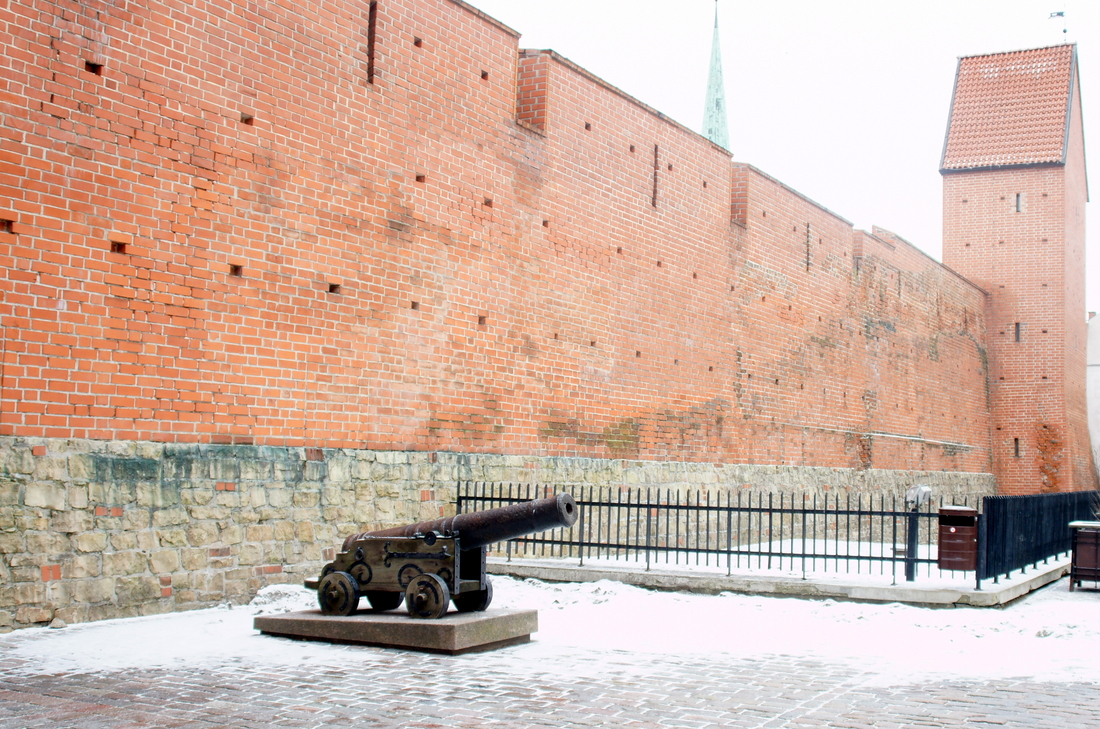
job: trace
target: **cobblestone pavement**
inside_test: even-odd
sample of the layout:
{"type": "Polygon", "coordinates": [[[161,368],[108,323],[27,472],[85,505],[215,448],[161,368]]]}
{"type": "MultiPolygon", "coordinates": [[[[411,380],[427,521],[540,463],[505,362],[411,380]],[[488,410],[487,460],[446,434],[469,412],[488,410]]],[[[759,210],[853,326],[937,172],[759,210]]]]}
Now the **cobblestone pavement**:
{"type": "Polygon", "coordinates": [[[331,648],[316,665],[262,666],[237,657],[216,668],[151,669],[63,675],[42,673],[32,661],[0,656],[0,727],[424,727],[872,727],[1100,727],[1100,685],[1004,681],[954,682],[886,687],[874,685],[874,672],[783,655],[753,659],[595,652],[574,650],[546,656],[529,644],[491,654],[451,657],[350,646],[331,648]]]}

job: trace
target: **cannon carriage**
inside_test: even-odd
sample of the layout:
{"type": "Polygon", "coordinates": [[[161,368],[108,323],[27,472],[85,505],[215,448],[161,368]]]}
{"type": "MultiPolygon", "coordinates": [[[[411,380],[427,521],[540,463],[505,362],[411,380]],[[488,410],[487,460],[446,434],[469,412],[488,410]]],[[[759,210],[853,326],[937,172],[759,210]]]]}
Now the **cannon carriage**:
{"type": "Polygon", "coordinates": [[[323,614],[347,616],[357,611],[361,597],[365,596],[373,611],[393,610],[404,601],[407,610],[414,618],[441,618],[451,601],[459,612],[484,611],[492,601],[492,584],[486,572],[486,548],[493,543],[555,528],[571,526],[577,519],[577,505],[570,495],[562,493],[548,498],[406,526],[349,535],[335,559],[324,567],[318,579],[306,581],[306,586],[318,591],[318,600],[323,614]]]}

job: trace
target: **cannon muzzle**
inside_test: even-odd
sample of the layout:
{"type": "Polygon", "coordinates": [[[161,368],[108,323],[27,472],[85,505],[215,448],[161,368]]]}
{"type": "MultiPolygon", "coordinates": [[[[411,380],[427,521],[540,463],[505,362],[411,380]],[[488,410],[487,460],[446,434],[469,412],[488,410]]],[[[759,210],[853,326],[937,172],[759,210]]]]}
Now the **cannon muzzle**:
{"type": "Polygon", "coordinates": [[[458,515],[401,527],[397,527],[352,535],[345,540],[342,550],[347,551],[354,542],[365,537],[411,537],[434,532],[446,538],[460,535],[462,549],[479,548],[493,543],[555,528],[572,526],[578,518],[578,510],[575,500],[566,492],[556,496],[488,510],[458,515]]]}

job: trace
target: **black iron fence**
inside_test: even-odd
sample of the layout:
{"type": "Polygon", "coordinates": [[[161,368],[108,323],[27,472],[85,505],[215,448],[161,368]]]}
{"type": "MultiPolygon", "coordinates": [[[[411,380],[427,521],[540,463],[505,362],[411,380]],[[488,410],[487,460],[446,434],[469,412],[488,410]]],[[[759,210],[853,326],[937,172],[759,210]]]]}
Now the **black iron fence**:
{"type": "MultiPolygon", "coordinates": [[[[938,561],[938,511],[943,499],[909,510],[901,496],[855,494],[831,495],[768,493],[751,490],[698,491],[654,488],[582,487],[570,489],[579,507],[579,518],[572,528],[532,535],[494,546],[497,554],[579,559],[580,564],[602,560],[643,565],[692,565],[725,570],[728,575],[736,569],[890,574],[912,580],[919,571],[931,577],[938,561]]],[[[1091,519],[1100,498],[1100,491],[1041,495],[983,497],[978,522],[976,585],[1045,561],[1072,548],[1069,521],[1091,519]]],[[[488,509],[552,495],[551,486],[460,482],[457,491],[457,513],[488,509]]]]}
{"type": "Polygon", "coordinates": [[[1061,553],[1068,553],[1072,546],[1072,533],[1068,526],[1072,520],[1094,520],[1094,511],[1100,492],[1091,491],[1020,496],[1003,496],[985,497],[979,527],[979,555],[977,575],[978,582],[992,578],[996,583],[1001,575],[1009,575],[1016,570],[1025,570],[1030,565],[1035,565],[1061,553]]]}
{"type": "MultiPolygon", "coordinates": [[[[735,569],[773,569],[806,573],[822,571],[900,575],[912,580],[918,569],[929,575],[936,564],[937,503],[926,504],[914,510],[907,509],[903,497],[865,494],[825,495],[770,493],[746,490],[706,492],[655,488],[584,487],[569,489],[579,507],[579,519],[570,529],[532,535],[497,545],[496,554],[575,558],[581,563],[604,560],[652,565],[691,565],[725,569],[728,575],[735,569]]],[[[458,513],[498,507],[552,494],[550,487],[508,484],[459,483],[457,498],[458,513]]]]}

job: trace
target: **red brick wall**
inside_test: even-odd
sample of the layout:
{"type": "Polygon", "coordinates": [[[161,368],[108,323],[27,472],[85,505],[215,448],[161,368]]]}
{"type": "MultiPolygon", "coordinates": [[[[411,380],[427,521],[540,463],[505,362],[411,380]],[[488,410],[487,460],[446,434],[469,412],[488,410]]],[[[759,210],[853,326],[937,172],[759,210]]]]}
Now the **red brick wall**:
{"type": "Polygon", "coordinates": [[[520,60],[513,32],[451,0],[382,0],[377,4],[372,81],[368,77],[369,4],[341,2],[284,6],[207,3],[116,7],[35,0],[5,9],[0,217],[14,221],[0,237],[3,260],[3,434],[35,436],[414,449],[986,472],[990,467],[983,292],[884,231],[869,235],[767,176],[554,55],[530,53],[520,60]]]}
{"type": "Polygon", "coordinates": [[[988,312],[994,472],[1000,493],[1012,494],[1097,488],[1088,436],[1085,395],[1087,324],[1085,308],[1084,217],[1086,194],[1079,90],[1074,101],[1067,165],[1008,170],[956,172],[944,175],[944,263],[990,291],[988,312]],[[1020,212],[1016,211],[1016,194],[1022,195],[1020,212]],[[1019,342],[1016,338],[1016,323],[1020,326],[1019,342]]]}

